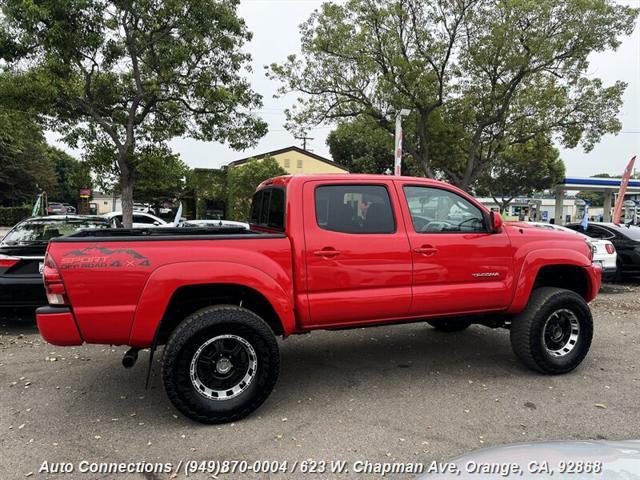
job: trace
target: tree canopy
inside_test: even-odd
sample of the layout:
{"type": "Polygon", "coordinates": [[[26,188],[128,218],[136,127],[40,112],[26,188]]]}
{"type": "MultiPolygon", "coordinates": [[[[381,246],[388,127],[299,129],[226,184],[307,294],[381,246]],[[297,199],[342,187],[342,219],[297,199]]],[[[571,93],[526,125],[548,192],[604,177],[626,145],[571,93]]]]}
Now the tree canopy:
{"type": "Polygon", "coordinates": [[[43,0],[36,2],[25,0],[1,0],[3,18],[0,27],[0,55],[6,66],[25,88],[15,93],[37,105],[47,126],[61,133],[65,142],[72,146],[82,146],[89,151],[110,149],[117,167],[122,195],[125,226],[131,223],[136,158],[150,145],[157,146],[174,137],[187,136],[202,140],[227,142],[234,148],[242,149],[252,145],[266,133],[266,124],[253,114],[252,110],[261,105],[261,98],[252,89],[242,73],[248,70],[249,55],[242,50],[243,44],[252,37],[244,22],[236,14],[239,1],[193,0],[170,1],[152,0],[43,0]]]}
{"type": "Polygon", "coordinates": [[[280,93],[297,92],[300,96],[299,104],[288,112],[289,128],[304,128],[324,122],[336,122],[365,117],[390,133],[394,130],[394,116],[403,108],[412,112],[405,120],[405,148],[427,176],[444,178],[468,190],[513,145],[524,145],[538,137],[551,138],[569,149],[579,145],[589,151],[603,134],[619,132],[620,123],[617,117],[625,84],[620,81],[606,87],[601,80],[588,75],[588,54],[615,48],[619,45],[619,36],[631,33],[639,10],[606,0],[539,0],[534,2],[527,0],[436,0],[429,2],[418,0],[348,0],[343,6],[327,2],[301,26],[301,56],[291,55],[285,63],[270,65],[269,75],[281,82],[280,93]]]}
{"type": "MultiPolygon", "coordinates": [[[[335,162],[342,165],[352,173],[369,173],[382,174],[393,169],[394,137],[387,131],[381,128],[370,118],[363,116],[347,122],[341,122],[327,137],[326,142],[329,147],[332,158],[335,162]]],[[[420,175],[420,169],[411,156],[404,154],[402,169],[404,175],[420,175]]]]}
{"type": "Polygon", "coordinates": [[[515,197],[522,196],[530,196],[549,188],[561,182],[565,174],[565,168],[558,151],[548,138],[537,137],[526,143],[509,146],[500,153],[496,160],[486,172],[478,180],[477,194],[491,196],[500,207],[503,212],[515,197]]]}
{"type": "Polygon", "coordinates": [[[230,167],[227,172],[227,210],[229,218],[240,221],[248,221],[249,219],[252,198],[258,185],[263,181],[273,177],[287,174],[287,172],[279,165],[275,159],[268,157],[260,160],[252,159],[243,164],[238,166],[230,167]]]}

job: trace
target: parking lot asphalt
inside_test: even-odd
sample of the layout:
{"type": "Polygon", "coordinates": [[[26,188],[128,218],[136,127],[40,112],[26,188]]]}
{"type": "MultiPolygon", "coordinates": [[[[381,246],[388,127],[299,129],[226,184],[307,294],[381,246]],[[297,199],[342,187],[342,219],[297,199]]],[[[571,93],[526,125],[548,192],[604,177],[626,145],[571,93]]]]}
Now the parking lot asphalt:
{"type": "MultiPolygon", "coordinates": [[[[122,461],[180,462],[186,460],[241,460],[316,461],[425,462],[448,459],[475,449],[509,443],[557,439],[630,439],[639,437],[640,347],[640,287],[631,285],[607,286],[593,304],[596,334],[590,354],[577,370],[565,376],[542,376],[525,369],[512,354],[507,331],[475,326],[461,333],[440,333],[421,323],[397,326],[333,332],[315,332],[281,341],[281,374],[275,391],[259,410],[241,422],[218,426],[199,425],[181,416],[170,404],[161,386],[159,363],[155,363],[149,391],[144,386],[148,354],[144,353],[132,371],[120,366],[125,347],[86,346],[71,348],[54,347],[43,342],[32,323],[9,317],[0,321],[0,479],[57,477],[38,473],[43,462],[122,461]]],[[[66,478],[144,478],[140,475],[78,474],[66,478]]],[[[315,478],[377,478],[353,473],[317,476],[315,478]]],[[[278,475],[253,475],[262,478],[301,478],[297,475],[282,473],[278,475]]],[[[185,478],[181,475],[144,474],[145,478],[185,478]]],[[[392,478],[414,478],[409,473],[392,478]]],[[[216,478],[246,478],[222,475],[216,478]]]]}

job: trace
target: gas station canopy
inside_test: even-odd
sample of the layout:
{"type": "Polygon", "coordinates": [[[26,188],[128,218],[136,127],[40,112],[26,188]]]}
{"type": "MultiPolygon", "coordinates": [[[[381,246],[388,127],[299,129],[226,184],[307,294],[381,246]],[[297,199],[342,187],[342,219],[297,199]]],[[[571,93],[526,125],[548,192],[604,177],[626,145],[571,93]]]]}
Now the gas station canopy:
{"type": "MultiPolygon", "coordinates": [[[[604,201],[603,222],[611,222],[611,210],[613,203],[613,194],[619,192],[622,178],[603,178],[591,177],[587,178],[573,177],[566,177],[563,181],[555,187],[556,202],[555,203],[555,217],[557,223],[562,224],[562,209],[564,193],[571,190],[590,191],[598,191],[604,193],[604,201]]],[[[626,194],[640,194],[640,180],[634,179],[629,181],[626,194]]]]}

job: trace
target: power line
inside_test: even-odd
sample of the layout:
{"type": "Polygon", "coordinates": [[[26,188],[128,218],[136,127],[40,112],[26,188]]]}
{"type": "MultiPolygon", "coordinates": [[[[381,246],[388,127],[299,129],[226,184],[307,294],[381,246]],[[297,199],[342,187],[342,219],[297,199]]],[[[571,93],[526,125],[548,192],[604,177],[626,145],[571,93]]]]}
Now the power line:
{"type": "Polygon", "coordinates": [[[294,138],[298,140],[302,140],[303,144],[303,150],[307,151],[307,143],[308,139],[310,141],[314,140],[314,138],[306,136],[306,134],[302,135],[304,136],[294,136],[294,138]]]}

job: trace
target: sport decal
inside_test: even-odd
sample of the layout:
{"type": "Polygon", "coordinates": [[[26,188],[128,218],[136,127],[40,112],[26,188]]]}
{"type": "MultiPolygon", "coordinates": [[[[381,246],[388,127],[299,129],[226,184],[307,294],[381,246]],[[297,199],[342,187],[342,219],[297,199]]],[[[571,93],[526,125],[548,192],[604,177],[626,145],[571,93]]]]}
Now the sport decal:
{"type": "Polygon", "coordinates": [[[130,268],[151,266],[151,264],[148,258],[140,254],[135,250],[127,248],[111,249],[95,244],[81,250],[71,250],[62,257],[60,269],[99,268],[130,268]]]}

